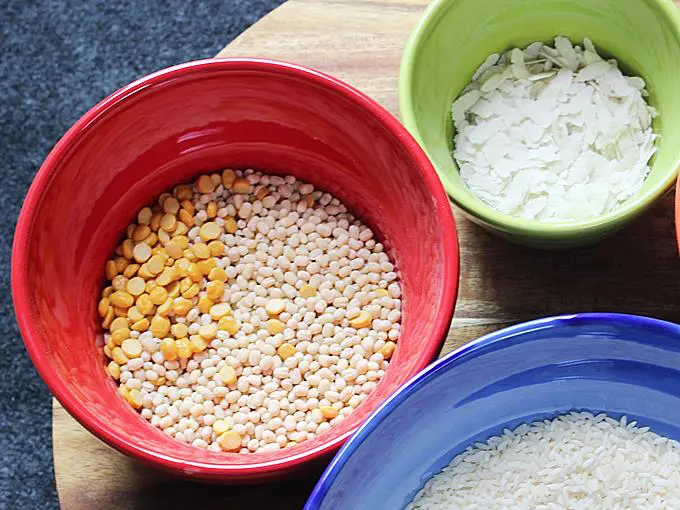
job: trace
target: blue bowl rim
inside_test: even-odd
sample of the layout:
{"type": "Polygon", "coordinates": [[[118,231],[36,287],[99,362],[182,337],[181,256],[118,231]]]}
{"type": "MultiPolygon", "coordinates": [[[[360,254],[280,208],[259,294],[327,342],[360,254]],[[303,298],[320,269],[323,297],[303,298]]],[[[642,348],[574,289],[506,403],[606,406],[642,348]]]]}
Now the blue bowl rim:
{"type": "Polygon", "coordinates": [[[368,417],[353,435],[338,452],[327,467],[316,485],[303,510],[314,510],[318,508],[328,492],[333,482],[352,454],[367,438],[374,429],[400,404],[441,372],[446,370],[463,356],[475,353],[492,344],[530,332],[539,330],[590,323],[625,325],[663,330],[680,337],[680,325],[659,319],[635,315],[614,313],[580,313],[556,316],[533,320],[499,330],[483,336],[453,351],[431,364],[405,383],[368,417]]]}

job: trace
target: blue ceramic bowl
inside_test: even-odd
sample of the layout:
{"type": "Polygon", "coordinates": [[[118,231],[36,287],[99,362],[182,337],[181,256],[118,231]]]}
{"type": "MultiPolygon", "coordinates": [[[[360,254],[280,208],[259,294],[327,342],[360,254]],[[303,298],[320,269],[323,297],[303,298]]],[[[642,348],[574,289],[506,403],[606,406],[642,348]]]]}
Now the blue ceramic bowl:
{"type": "Polygon", "coordinates": [[[573,410],[603,411],[617,418],[624,414],[664,435],[680,440],[680,326],[653,319],[619,314],[582,314],[537,320],[490,334],[445,356],[405,384],[371,416],[336,456],[313,491],[305,509],[393,510],[404,507],[431,477],[474,441],[482,440],[525,422],[552,417],[573,410]]]}

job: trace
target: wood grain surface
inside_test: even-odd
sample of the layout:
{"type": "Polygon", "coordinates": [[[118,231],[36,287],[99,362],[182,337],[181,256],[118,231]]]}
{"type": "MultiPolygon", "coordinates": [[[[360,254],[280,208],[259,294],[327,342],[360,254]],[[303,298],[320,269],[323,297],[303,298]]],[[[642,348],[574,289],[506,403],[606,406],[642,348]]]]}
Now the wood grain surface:
{"type": "MultiPolygon", "coordinates": [[[[632,226],[593,247],[563,252],[538,251],[512,245],[495,238],[455,211],[461,251],[460,291],[454,320],[442,354],[484,334],[518,322],[549,315],[589,311],[611,311],[640,314],[679,322],[680,304],[676,288],[680,280],[680,266],[674,238],[673,198],[670,193],[652,210],[632,226]]],[[[229,44],[218,56],[258,56],[294,62],[328,72],[356,86],[397,115],[398,68],[404,43],[428,0],[289,0],[229,44]]],[[[213,486],[179,480],[135,462],[100,442],[71,418],[55,400],[53,410],[53,440],[56,481],[63,510],[106,509],[132,510],[145,509],[225,508],[287,510],[301,509],[321,472],[315,471],[284,483],[238,487],[213,486]]]]}

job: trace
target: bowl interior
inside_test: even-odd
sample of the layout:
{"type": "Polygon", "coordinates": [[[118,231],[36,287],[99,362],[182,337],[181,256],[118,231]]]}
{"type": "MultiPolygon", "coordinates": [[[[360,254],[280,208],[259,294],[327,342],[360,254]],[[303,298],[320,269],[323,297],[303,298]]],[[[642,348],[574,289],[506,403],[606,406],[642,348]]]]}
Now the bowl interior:
{"type": "Polygon", "coordinates": [[[410,137],[386,127],[396,120],[338,82],[306,70],[266,61],[202,61],[165,71],[127,87],[90,111],[60,142],[45,163],[28,196],[17,232],[13,276],[17,315],[29,351],[43,378],[69,411],[87,427],[115,446],[189,475],[223,477],[251,476],[258,468],[266,474],[285,463],[295,464],[311,452],[321,452],[338,445],[366,414],[437,353],[453,313],[458,266],[454,224],[446,198],[427,159],[410,137]],[[96,301],[103,284],[103,266],[125,228],[141,207],[164,191],[201,173],[226,167],[255,168],[277,174],[292,174],[336,195],[378,232],[395,260],[402,278],[404,311],[402,336],[390,370],[360,410],[328,433],[285,451],[256,455],[216,454],[178,443],[147,423],[116,394],[114,382],[104,373],[103,340],[96,311],[96,301]]]}
{"type": "Polygon", "coordinates": [[[494,333],[438,361],[400,391],[373,415],[336,457],[319,484],[306,509],[341,509],[403,508],[430,478],[473,442],[482,441],[525,422],[552,417],[573,410],[604,411],[615,417],[625,415],[663,435],[680,440],[680,326],[660,321],[638,317],[600,314],[587,314],[580,316],[540,320],[494,333]]]}
{"type": "Polygon", "coordinates": [[[574,228],[587,229],[617,218],[623,219],[634,214],[639,207],[654,200],[671,186],[680,163],[680,97],[677,93],[677,77],[680,73],[680,15],[670,0],[440,0],[431,5],[407,47],[402,68],[400,87],[400,106],[405,123],[433,160],[446,189],[459,206],[482,222],[509,232],[516,231],[561,235],[574,228]],[[474,196],[463,183],[451,154],[453,129],[450,112],[451,104],[471,79],[475,70],[489,55],[514,47],[523,47],[534,41],[552,42],[556,35],[568,36],[575,44],[582,44],[584,37],[589,37],[603,54],[616,57],[625,73],[641,76],[646,80],[651,102],[660,113],[654,124],[655,131],[661,135],[652,170],[642,189],[619,209],[597,218],[581,222],[543,223],[520,219],[498,212],[474,196]]]}

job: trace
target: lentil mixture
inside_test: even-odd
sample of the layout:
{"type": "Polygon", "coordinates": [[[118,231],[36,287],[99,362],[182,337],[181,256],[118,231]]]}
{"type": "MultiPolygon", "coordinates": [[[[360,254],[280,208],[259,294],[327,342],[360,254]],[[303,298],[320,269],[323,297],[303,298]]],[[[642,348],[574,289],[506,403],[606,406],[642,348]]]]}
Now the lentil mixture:
{"type": "Polygon", "coordinates": [[[401,293],[396,270],[371,230],[356,218],[336,198],[294,178],[231,169],[199,177],[193,184],[181,185],[160,196],[156,204],[142,209],[104,270],[108,282],[97,308],[103,324],[108,373],[119,383],[118,393],[149,422],[177,440],[208,450],[240,453],[274,451],[310,439],[342,421],[361,404],[385,373],[400,333],[401,293]]]}

